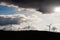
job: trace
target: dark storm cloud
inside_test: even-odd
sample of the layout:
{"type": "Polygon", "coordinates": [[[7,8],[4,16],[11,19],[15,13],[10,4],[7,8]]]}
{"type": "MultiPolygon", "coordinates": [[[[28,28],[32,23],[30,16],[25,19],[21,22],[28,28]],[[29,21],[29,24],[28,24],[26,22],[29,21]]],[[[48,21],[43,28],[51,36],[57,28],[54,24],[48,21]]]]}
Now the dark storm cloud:
{"type": "Polygon", "coordinates": [[[3,25],[8,25],[15,24],[19,24],[19,23],[18,19],[14,18],[10,18],[0,17],[0,23],[1,27],[3,25]]]}
{"type": "Polygon", "coordinates": [[[52,9],[51,6],[58,5],[60,4],[60,0],[0,0],[0,2],[5,2],[16,5],[20,7],[27,8],[36,8],[38,12],[39,11],[44,12],[44,13],[47,12],[51,12],[52,9]]]}

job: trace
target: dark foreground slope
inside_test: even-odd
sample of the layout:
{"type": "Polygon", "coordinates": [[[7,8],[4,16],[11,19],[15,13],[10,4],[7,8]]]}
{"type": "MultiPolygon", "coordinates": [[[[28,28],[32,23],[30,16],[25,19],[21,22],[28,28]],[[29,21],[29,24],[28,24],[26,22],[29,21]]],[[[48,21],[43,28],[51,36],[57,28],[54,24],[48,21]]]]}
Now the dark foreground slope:
{"type": "Polygon", "coordinates": [[[60,33],[49,32],[45,31],[35,31],[37,30],[33,31],[32,30],[28,31],[3,31],[3,34],[2,34],[2,30],[0,31],[1,33],[0,34],[1,34],[5,36],[1,36],[1,37],[12,38],[19,40],[20,39],[25,39],[23,40],[29,39],[27,40],[31,39],[30,40],[34,39],[32,40],[36,39],[39,40],[37,39],[41,40],[45,39],[43,40],[58,40],[60,37],[60,33]]]}

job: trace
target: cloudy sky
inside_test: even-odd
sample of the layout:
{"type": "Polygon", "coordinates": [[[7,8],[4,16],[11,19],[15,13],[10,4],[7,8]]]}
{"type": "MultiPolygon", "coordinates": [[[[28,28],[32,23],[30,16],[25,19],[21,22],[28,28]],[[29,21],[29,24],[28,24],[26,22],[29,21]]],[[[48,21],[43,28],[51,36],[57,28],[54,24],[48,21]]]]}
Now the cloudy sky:
{"type": "Polygon", "coordinates": [[[39,0],[33,1],[35,0],[28,0],[30,1],[26,0],[14,0],[16,1],[12,0],[7,1],[9,0],[0,0],[0,25],[3,27],[0,27],[0,29],[5,30],[15,30],[13,31],[18,30],[27,29],[29,25],[31,28],[29,29],[36,30],[42,30],[46,31],[44,30],[48,31],[49,29],[49,27],[47,25],[53,24],[50,26],[52,26],[51,29],[51,31],[53,27],[54,27],[58,28],[56,29],[59,33],[60,31],[60,11],[59,13],[60,5],[60,1],[58,0],[39,0]],[[12,27],[11,25],[12,23],[12,27]]]}

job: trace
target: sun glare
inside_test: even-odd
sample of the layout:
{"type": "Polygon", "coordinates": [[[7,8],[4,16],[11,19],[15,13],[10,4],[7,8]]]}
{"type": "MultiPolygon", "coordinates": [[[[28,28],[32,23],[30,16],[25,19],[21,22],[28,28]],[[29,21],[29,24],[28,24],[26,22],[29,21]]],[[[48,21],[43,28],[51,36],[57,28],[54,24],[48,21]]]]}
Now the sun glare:
{"type": "Polygon", "coordinates": [[[54,12],[60,12],[60,7],[55,7],[54,10],[54,12]]]}

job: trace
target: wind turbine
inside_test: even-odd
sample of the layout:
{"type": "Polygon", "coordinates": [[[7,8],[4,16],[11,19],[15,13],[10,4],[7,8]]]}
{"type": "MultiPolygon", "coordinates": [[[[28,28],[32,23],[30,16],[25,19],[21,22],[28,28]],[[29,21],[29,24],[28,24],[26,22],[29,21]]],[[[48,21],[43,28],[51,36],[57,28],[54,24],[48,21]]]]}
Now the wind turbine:
{"type": "Polygon", "coordinates": [[[51,26],[52,24],[46,26],[50,27],[49,28],[49,32],[51,28],[51,26]]]}

